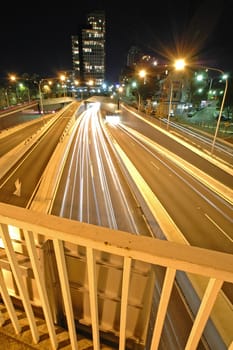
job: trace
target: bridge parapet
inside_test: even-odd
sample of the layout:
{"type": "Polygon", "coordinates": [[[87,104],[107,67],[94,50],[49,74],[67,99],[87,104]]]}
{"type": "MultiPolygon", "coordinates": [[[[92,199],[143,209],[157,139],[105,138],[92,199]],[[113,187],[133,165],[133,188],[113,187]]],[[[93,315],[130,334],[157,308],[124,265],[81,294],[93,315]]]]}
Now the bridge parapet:
{"type": "MultiPolygon", "coordinates": [[[[81,324],[82,322],[92,328],[93,350],[100,350],[100,336],[102,332],[114,335],[120,350],[124,350],[134,343],[148,349],[158,350],[177,273],[193,274],[204,280],[205,287],[198,306],[191,329],[181,348],[188,350],[197,349],[200,339],[205,332],[205,328],[219,297],[224,282],[233,283],[233,255],[137,235],[62,218],[0,203],[0,233],[5,258],[1,257],[0,284],[0,292],[16,333],[21,332],[20,324],[9,296],[14,288],[24,307],[34,343],[44,342],[39,335],[31,303],[43,308],[50,340],[54,349],[58,348],[57,335],[55,331],[52,306],[49,302],[49,292],[46,287],[46,277],[43,273],[43,257],[39,253],[45,250],[56,267],[60,282],[61,302],[63,306],[72,350],[77,350],[77,337],[75,319],[81,324]],[[8,273],[13,273],[14,281],[11,287],[7,286],[7,277],[8,273]],[[37,284],[34,289],[28,279],[34,279],[37,284]],[[163,277],[160,285],[157,283],[162,272],[163,277]],[[72,261],[76,263],[77,269],[72,269],[72,261]],[[76,297],[71,299],[71,289],[76,297]],[[153,298],[156,289],[158,299],[153,298]],[[106,295],[106,285],[109,289],[106,295]]],[[[233,346],[232,315],[222,311],[227,324],[224,330],[226,345],[229,349],[233,346]]],[[[4,315],[0,314],[0,325],[4,325],[4,315]]],[[[55,276],[47,275],[51,280],[55,276]]]]}
{"type": "Polygon", "coordinates": [[[53,98],[43,99],[43,105],[52,105],[59,104],[68,103],[76,101],[76,99],[72,97],[61,97],[57,98],[53,98]]]}

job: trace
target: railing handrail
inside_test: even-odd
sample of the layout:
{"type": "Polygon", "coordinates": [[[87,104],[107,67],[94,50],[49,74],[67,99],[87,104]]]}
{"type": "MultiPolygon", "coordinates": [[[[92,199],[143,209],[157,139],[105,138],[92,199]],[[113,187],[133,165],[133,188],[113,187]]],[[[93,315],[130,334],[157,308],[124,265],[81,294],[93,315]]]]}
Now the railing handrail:
{"type": "Polygon", "coordinates": [[[11,205],[0,203],[0,221],[1,223],[14,225],[23,229],[30,230],[51,239],[57,239],[79,245],[96,249],[107,252],[157,265],[174,268],[186,272],[195,273],[199,275],[218,279],[233,283],[233,255],[222,252],[196,247],[181,244],[148,237],[135,235],[126,232],[88,224],[47,214],[34,212],[28,209],[15,207],[11,205]]]}
{"type": "MultiPolygon", "coordinates": [[[[144,321],[141,331],[140,340],[145,345],[149,338],[148,349],[153,350],[158,349],[168,307],[176,280],[176,272],[185,273],[177,277],[180,281],[185,278],[185,274],[197,277],[204,276],[205,280],[203,291],[200,296],[200,305],[194,312],[194,321],[185,346],[185,350],[192,350],[196,349],[224,282],[233,282],[233,254],[224,253],[154,238],[129,233],[84,223],[2,203],[0,203],[0,237],[3,241],[4,247],[17,288],[27,316],[34,343],[38,343],[40,338],[32,308],[14,248],[14,241],[18,247],[17,239],[11,240],[11,227],[16,228],[22,236],[28,255],[38,291],[40,303],[44,313],[53,350],[58,349],[58,344],[49,296],[43,274],[38,248],[44,249],[47,243],[52,242],[60,285],[61,293],[70,341],[72,350],[78,350],[74,310],[71,295],[71,285],[69,279],[69,273],[82,277],[83,273],[83,266],[79,272],[71,271],[67,259],[69,255],[82,263],[83,255],[74,256],[71,249],[67,256],[65,251],[69,245],[85,248],[85,261],[86,265],[82,290],[87,295],[90,306],[90,312],[86,316],[92,330],[93,350],[100,350],[100,328],[99,313],[103,313],[103,304],[98,302],[102,300],[101,294],[106,282],[106,268],[111,267],[115,272],[120,271],[121,277],[112,282],[116,289],[112,297],[112,285],[109,293],[105,291],[106,300],[119,304],[120,309],[119,330],[115,330],[119,339],[119,350],[125,350],[128,332],[127,318],[130,307],[136,306],[134,310],[141,310],[144,321]],[[135,302],[138,298],[135,286],[140,275],[144,278],[143,299],[135,302]],[[108,253],[113,257],[119,256],[121,262],[101,260],[96,256],[95,252],[108,253]],[[161,272],[157,273],[157,282],[155,287],[155,267],[165,267],[164,280],[159,279],[161,272]],[[135,268],[133,261],[146,265],[142,270],[135,268]],[[150,314],[151,309],[155,307],[154,302],[158,305],[156,316],[150,314]],[[99,291],[99,283],[103,279],[104,283],[99,291]],[[161,289],[159,299],[157,295],[158,289],[161,289]],[[149,327],[149,321],[155,324],[149,327]],[[104,270],[99,270],[104,266],[104,270]]],[[[21,329],[8,294],[7,286],[0,268],[0,291],[17,334],[21,329]]],[[[232,309],[229,304],[225,309],[230,316],[224,321],[226,340],[226,344],[232,346],[233,342],[231,332],[232,309]]],[[[130,332],[135,328],[131,324],[130,332]]],[[[109,271],[108,276],[114,279],[109,271]]],[[[211,326],[207,328],[212,332],[211,326]]]]}

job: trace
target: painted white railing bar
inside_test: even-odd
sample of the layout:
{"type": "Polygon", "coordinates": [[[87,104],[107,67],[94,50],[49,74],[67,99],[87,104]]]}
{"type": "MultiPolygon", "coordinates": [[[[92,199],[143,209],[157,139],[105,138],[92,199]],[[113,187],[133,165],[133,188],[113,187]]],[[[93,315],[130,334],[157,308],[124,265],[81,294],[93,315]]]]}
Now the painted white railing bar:
{"type": "Polygon", "coordinates": [[[92,248],[88,247],[87,250],[87,267],[88,271],[89,289],[89,296],[91,313],[92,325],[92,335],[93,339],[94,349],[100,349],[99,328],[98,308],[97,293],[97,289],[96,268],[96,263],[94,255],[94,252],[92,248]]]}
{"type": "MultiPolygon", "coordinates": [[[[4,302],[8,311],[11,320],[16,333],[17,334],[19,334],[21,331],[21,327],[18,321],[18,320],[13,304],[9,295],[8,292],[7,288],[4,281],[3,275],[1,269],[0,271],[0,292],[2,296],[4,302]]],[[[4,319],[1,312],[0,317],[0,325],[1,327],[4,322],[4,319]]]]}
{"type": "Polygon", "coordinates": [[[45,317],[51,342],[54,349],[56,349],[58,345],[55,331],[54,326],[52,315],[49,304],[48,296],[47,295],[46,288],[42,274],[42,272],[40,266],[38,255],[36,251],[36,246],[32,231],[27,232],[25,229],[23,232],[27,247],[28,253],[29,254],[32,267],[37,285],[38,290],[40,297],[41,302],[44,312],[44,317],[45,317]]]}
{"type": "Polygon", "coordinates": [[[188,341],[186,345],[186,350],[191,349],[196,349],[201,336],[205,326],[210,314],[215,301],[222,286],[223,282],[212,278],[210,278],[209,282],[207,287],[203,298],[197,314],[191,331],[189,337],[188,341]]]}
{"type": "Polygon", "coordinates": [[[124,350],[125,349],[126,329],[127,311],[128,301],[129,287],[130,277],[131,263],[132,259],[125,257],[124,260],[123,270],[122,287],[121,309],[120,322],[120,335],[119,348],[120,350],[124,350]]]}
{"type": "Polygon", "coordinates": [[[165,277],[161,294],[159,306],[156,319],[151,345],[151,349],[157,349],[159,345],[161,333],[165,318],[168,305],[175,278],[176,270],[172,268],[167,268],[165,277]]]}
{"type": "Polygon", "coordinates": [[[39,336],[34,316],[31,304],[29,298],[28,292],[25,286],[21,277],[20,266],[19,268],[13,247],[12,241],[10,236],[8,226],[5,224],[1,224],[0,227],[0,235],[3,241],[3,242],[7,257],[10,263],[11,269],[15,279],[24,308],[27,315],[28,320],[32,334],[33,339],[36,344],[39,340],[39,336]]]}
{"type": "Polygon", "coordinates": [[[63,242],[62,240],[54,239],[53,241],[56,258],[58,269],[59,276],[61,284],[62,293],[63,299],[66,315],[67,322],[69,331],[71,344],[72,346],[72,350],[78,350],[77,339],[76,331],[75,326],[74,317],[70,292],[68,277],[67,272],[64,251],[63,242]]]}

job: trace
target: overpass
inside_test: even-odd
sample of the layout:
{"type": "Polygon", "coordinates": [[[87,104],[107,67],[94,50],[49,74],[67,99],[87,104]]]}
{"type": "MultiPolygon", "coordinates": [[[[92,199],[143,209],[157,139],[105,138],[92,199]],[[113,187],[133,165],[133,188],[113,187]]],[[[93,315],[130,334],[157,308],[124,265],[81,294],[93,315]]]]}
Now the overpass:
{"type": "Polygon", "coordinates": [[[43,99],[43,105],[52,105],[68,103],[75,101],[76,99],[72,97],[66,96],[62,97],[54,98],[43,99]]]}
{"type": "MultiPolygon", "coordinates": [[[[76,100],[76,99],[72,97],[64,96],[65,97],[54,98],[44,99],[42,100],[43,106],[45,111],[50,109],[52,108],[56,110],[62,108],[66,104],[70,103],[76,100]],[[46,106],[50,106],[47,109],[46,106]]],[[[38,109],[38,106],[40,102],[39,100],[35,100],[28,103],[23,103],[19,105],[12,106],[8,108],[1,111],[0,112],[0,118],[1,118],[14,113],[23,111],[29,109],[38,109]]]]}

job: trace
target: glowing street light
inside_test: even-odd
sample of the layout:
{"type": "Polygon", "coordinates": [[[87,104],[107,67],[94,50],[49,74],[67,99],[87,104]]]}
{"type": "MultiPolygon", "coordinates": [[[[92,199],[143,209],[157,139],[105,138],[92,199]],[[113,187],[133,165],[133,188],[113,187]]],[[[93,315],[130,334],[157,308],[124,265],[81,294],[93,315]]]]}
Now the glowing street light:
{"type": "MultiPolygon", "coordinates": [[[[173,88],[173,82],[171,78],[170,93],[169,105],[168,112],[167,125],[167,129],[169,128],[170,120],[171,111],[172,107],[173,88]]],[[[179,71],[184,69],[186,64],[184,59],[177,59],[174,64],[174,66],[175,70],[179,71]]]]}
{"type": "Polygon", "coordinates": [[[186,64],[184,59],[177,59],[174,64],[175,69],[178,70],[182,70],[184,69],[186,64]]]}
{"type": "Polygon", "coordinates": [[[16,76],[14,75],[10,75],[10,78],[9,79],[13,82],[17,81],[16,80],[16,76]]]}
{"type": "Polygon", "coordinates": [[[19,88],[21,91],[25,91],[26,89],[28,97],[28,102],[30,103],[31,98],[30,97],[30,92],[29,88],[22,83],[19,83],[19,88]]]}
{"type": "Polygon", "coordinates": [[[228,87],[228,78],[226,74],[221,70],[216,68],[209,68],[209,67],[205,69],[207,69],[211,70],[211,69],[218,72],[222,75],[222,77],[225,81],[225,87],[222,100],[220,109],[217,121],[217,123],[213,140],[211,150],[211,156],[213,153],[214,149],[218,132],[220,124],[222,114],[224,107],[225,99],[228,87]]]}
{"type": "Polygon", "coordinates": [[[24,96],[26,91],[28,97],[28,101],[30,104],[31,98],[30,93],[30,89],[28,85],[24,83],[20,82],[17,84],[16,84],[20,79],[20,81],[29,80],[24,77],[18,77],[17,75],[13,74],[9,74],[8,77],[9,81],[13,83],[15,83],[15,90],[16,100],[21,99],[22,97],[22,95],[20,97],[20,94],[22,94],[22,92],[24,96]],[[18,90],[17,88],[18,85],[18,90]]]}
{"type": "Polygon", "coordinates": [[[44,113],[43,98],[42,91],[41,87],[42,83],[46,81],[50,85],[52,84],[52,80],[56,80],[60,79],[63,83],[66,79],[66,76],[63,74],[62,73],[58,79],[57,77],[51,78],[44,78],[39,81],[38,86],[39,95],[40,103],[40,113],[42,114],[44,113]]]}
{"type": "Polygon", "coordinates": [[[63,74],[60,75],[60,80],[64,82],[66,80],[66,76],[63,74]]]}
{"type": "MultiPolygon", "coordinates": [[[[17,82],[17,78],[15,74],[10,74],[9,77],[10,82],[15,83],[17,82]]],[[[17,90],[16,83],[15,86],[15,98],[17,104],[18,99],[17,90]]]]}
{"type": "Polygon", "coordinates": [[[146,78],[147,72],[143,69],[139,71],[139,74],[140,78],[143,78],[144,85],[146,82],[146,78]]]}
{"type": "MultiPolygon", "coordinates": [[[[221,74],[223,80],[225,80],[225,88],[223,94],[223,96],[219,113],[217,121],[217,123],[215,131],[211,148],[211,156],[213,153],[214,149],[218,132],[222,115],[222,114],[224,107],[225,99],[228,87],[228,77],[221,69],[213,67],[199,66],[197,67],[199,67],[206,70],[206,71],[211,70],[215,71],[221,74]]],[[[209,88],[209,93],[211,92],[210,89],[212,82],[213,79],[211,79],[211,84],[209,88]]],[[[199,75],[199,79],[201,79],[201,75],[199,75]]],[[[211,94],[215,94],[214,90],[211,94]]]]}

